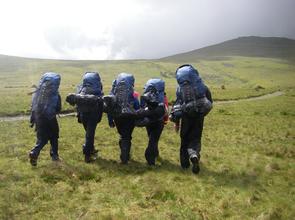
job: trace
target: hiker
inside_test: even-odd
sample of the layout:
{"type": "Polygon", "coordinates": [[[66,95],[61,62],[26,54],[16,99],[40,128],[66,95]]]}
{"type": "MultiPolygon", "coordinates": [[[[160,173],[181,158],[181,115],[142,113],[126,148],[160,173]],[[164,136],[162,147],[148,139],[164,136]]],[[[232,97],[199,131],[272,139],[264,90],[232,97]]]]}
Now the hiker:
{"type": "Polygon", "coordinates": [[[129,73],[120,73],[117,77],[113,82],[111,91],[109,96],[104,96],[104,111],[108,113],[108,122],[110,127],[112,128],[116,127],[119,134],[120,135],[119,144],[121,152],[120,157],[122,164],[128,164],[130,157],[132,134],[135,124],[135,110],[139,109],[139,102],[134,93],[134,84],[135,80],[133,75],[129,73]]]}
{"type": "Polygon", "coordinates": [[[50,149],[50,155],[53,161],[59,161],[58,146],[59,128],[56,116],[61,110],[61,98],[58,91],[60,83],[61,78],[59,74],[51,72],[47,72],[42,76],[40,80],[39,85],[36,90],[33,94],[32,101],[30,123],[33,128],[35,124],[35,128],[37,139],[35,147],[30,151],[29,156],[30,162],[32,166],[36,166],[38,157],[43,147],[50,141],[51,148],[50,149]]]}
{"type": "Polygon", "coordinates": [[[145,157],[148,164],[152,166],[155,165],[156,159],[159,155],[158,144],[162,131],[164,127],[164,119],[167,114],[168,110],[168,104],[165,99],[165,82],[160,79],[151,79],[147,81],[144,87],[144,91],[141,97],[140,104],[141,108],[137,112],[137,119],[135,125],[141,127],[145,126],[149,138],[148,145],[145,151],[145,157]]]}
{"type": "Polygon", "coordinates": [[[175,129],[178,133],[180,121],[181,121],[180,132],[181,141],[180,152],[180,164],[183,169],[189,168],[191,160],[192,166],[192,172],[196,174],[200,171],[199,163],[200,159],[201,143],[202,132],[203,128],[204,118],[212,108],[213,102],[209,88],[205,85],[199,75],[198,71],[191,65],[186,64],[179,67],[176,71],[176,77],[178,85],[176,93],[177,98],[175,103],[172,108],[170,116],[171,121],[175,122],[175,129]]]}
{"type": "Polygon", "coordinates": [[[77,94],[68,94],[66,101],[73,105],[77,104],[77,112],[78,122],[83,124],[86,133],[85,136],[85,142],[82,146],[82,149],[86,163],[89,163],[95,161],[97,157],[98,150],[95,149],[94,144],[95,131],[98,123],[101,121],[103,112],[103,103],[102,99],[103,93],[103,88],[99,74],[100,73],[94,72],[86,72],[83,77],[82,83],[78,88],[77,94]]]}

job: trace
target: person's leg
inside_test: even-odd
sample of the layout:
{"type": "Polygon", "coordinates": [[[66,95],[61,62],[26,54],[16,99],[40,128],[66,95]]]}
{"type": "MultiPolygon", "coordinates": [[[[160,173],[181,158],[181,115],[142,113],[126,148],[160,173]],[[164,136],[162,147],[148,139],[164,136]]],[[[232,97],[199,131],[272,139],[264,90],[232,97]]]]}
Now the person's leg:
{"type": "Polygon", "coordinates": [[[145,157],[149,165],[155,165],[155,160],[157,156],[158,158],[159,153],[158,148],[158,142],[160,138],[164,125],[162,121],[158,121],[160,122],[153,123],[152,125],[146,127],[149,139],[148,145],[145,151],[145,157]]]}
{"type": "Polygon", "coordinates": [[[181,139],[180,154],[180,163],[182,168],[188,168],[190,165],[189,159],[189,155],[187,150],[189,143],[189,136],[190,126],[191,122],[189,117],[188,119],[188,116],[184,115],[181,120],[181,124],[180,135],[181,139]]]}
{"type": "Polygon", "coordinates": [[[120,135],[119,144],[121,151],[120,159],[123,164],[127,164],[130,158],[130,152],[131,146],[132,134],[134,127],[134,121],[129,119],[115,119],[115,123],[119,134],[120,135]]]}
{"type": "Polygon", "coordinates": [[[91,154],[94,150],[94,142],[95,132],[97,124],[98,123],[93,122],[89,121],[91,122],[88,122],[86,133],[85,139],[86,139],[84,151],[84,154],[91,154]]]}
{"type": "Polygon", "coordinates": [[[50,151],[50,155],[53,161],[57,161],[59,160],[58,147],[58,138],[54,138],[50,139],[51,148],[50,151]]]}
{"type": "Polygon", "coordinates": [[[188,148],[188,154],[191,161],[193,165],[192,171],[195,173],[199,173],[200,167],[199,169],[199,165],[201,146],[201,140],[203,128],[204,117],[200,116],[193,120],[194,122],[191,128],[189,135],[189,140],[190,140],[188,148]]]}
{"type": "Polygon", "coordinates": [[[59,129],[58,123],[56,118],[55,118],[51,120],[50,121],[50,125],[49,129],[50,141],[51,148],[50,149],[50,155],[53,161],[55,161],[59,160],[58,147],[59,129]]]}
{"type": "Polygon", "coordinates": [[[83,152],[85,156],[85,161],[88,162],[94,161],[96,158],[96,156],[97,152],[95,152],[94,147],[94,142],[95,132],[97,124],[95,121],[93,121],[89,120],[87,124],[86,134],[85,137],[85,144],[83,150],[83,152]]]}
{"type": "Polygon", "coordinates": [[[47,133],[48,133],[47,125],[46,121],[38,121],[36,124],[36,133],[37,139],[36,144],[29,154],[30,162],[32,166],[36,166],[37,164],[37,160],[40,153],[40,152],[47,143],[48,141],[48,137],[47,133]]]}
{"type": "Polygon", "coordinates": [[[39,156],[40,152],[43,148],[48,142],[48,140],[43,138],[37,138],[36,144],[32,150],[31,150],[30,154],[34,154],[37,158],[39,156]]]}
{"type": "Polygon", "coordinates": [[[198,156],[196,157],[200,158],[201,145],[201,141],[203,128],[204,117],[200,117],[202,116],[192,119],[193,123],[190,130],[188,135],[189,139],[188,153],[189,153],[190,158],[194,156],[198,156]]]}

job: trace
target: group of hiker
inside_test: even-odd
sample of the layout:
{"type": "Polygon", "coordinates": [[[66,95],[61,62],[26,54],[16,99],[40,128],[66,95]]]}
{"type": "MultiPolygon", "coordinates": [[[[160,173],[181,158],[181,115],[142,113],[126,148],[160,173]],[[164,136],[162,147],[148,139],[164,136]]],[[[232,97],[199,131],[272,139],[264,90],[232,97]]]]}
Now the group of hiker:
{"type": "MultiPolygon", "coordinates": [[[[213,103],[210,91],[204,83],[199,75],[198,71],[192,65],[186,64],[177,68],[175,76],[178,84],[176,91],[176,100],[169,113],[168,102],[165,91],[165,83],[162,79],[156,78],[149,79],[144,86],[144,90],[141,96],[134,90],[135,77],[129,73],[120,73],[113,82],[109,95],[104,95],[102,82],[99,73],[95,72],[87,72],[83,75],[82,82],[78,87],[76,93],[71,93],[66,97],[66,101],[72,106],[76,106],[77,112],[78,122],[82,124],[85,130],[85,142],[82,148],[86,164],[96,160],[98,151],[94,146],[95,131],[97,126],[101,121],[103,113],[107,113],[109,127],[116,128],[119,134],[120,159],[122,164],[128,164],[130,157],[132,134],[135,127],[145,127],[148,135],[148,143],[145,152],[145,157],[148,165],[154,166],[159,155],[158,143],[163,129],[168,120],[168,114],[170,121],[175,122],[174,127],[177,132],[180,130],[181,145],[180,148],[180,164],[183,169],[188,169],[192,163],[192,172],[197,174],[200,170],[199,164],[200,158],[202,132],[203,128],[204,118],[212,108],[213,103]]],[[[59,128],[56,116],[61,110],[61,98],[58,91],[61,78],[59,74],[51,72],[47,72],[40,79],[39,85],[33,94],[30,123],[32,128],[35,125],[37,139],[36,144],[29,154],[30,164],[36,167],[39,154],[42,149],[49,141],[51,146],[50,151],[50,155],[53,161],[59,161],[58,146],[59,128]]]]}

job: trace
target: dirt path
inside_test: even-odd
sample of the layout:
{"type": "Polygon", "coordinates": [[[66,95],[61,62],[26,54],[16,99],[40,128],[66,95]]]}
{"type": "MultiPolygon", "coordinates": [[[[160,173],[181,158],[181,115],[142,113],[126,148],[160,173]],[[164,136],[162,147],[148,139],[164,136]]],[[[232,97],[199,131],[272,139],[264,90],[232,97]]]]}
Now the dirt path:
{"type": "MultiPolygon", "coordinates": [[[[31,116],[28,115],[21,115],[17,116],[8,116],[0,117],[0,122],[15,121],[25,120],[29,121],[29,117],[31,116]]],[[[75,116],[75,113],[69,113],[65,114],[60,114],[59,117],[60,117],[63,118],[61,117],[75,116]]]]}
{"type": "Polygon", "coordinates": [[[261,100],[270,98],[280,96],[284,94],[285,93],[281,91],[278,91],[271,93],[264,95],[263,95],[256,97],[247,98],[234,100],[218,101],[214,102],[214,104],[223,104],[234,103],[244,101],[248,101],[261,100]]]}
{"type": "MultiPolygon", "coordinates": [[[[276,91],[276,92],[260,96],[256,97],[241,99],[234,100],[220,101],[216,101],[215,100],[214,105],[224,104],[235,103],[243,101],[248,101],[261,100],[270,98],[280,96],[284,94],[284,92],[280,91],[276,91]]],[[[6,116],[0,117],[0,122],[15,121],[25,120],[29,120],[29,116],[27,115],[20,115],[18,116],[6,116]]],[[[75,113],[69,113],[65,114],[61,114],[60,117],[76,116],[75,115],[75,113]]]]}

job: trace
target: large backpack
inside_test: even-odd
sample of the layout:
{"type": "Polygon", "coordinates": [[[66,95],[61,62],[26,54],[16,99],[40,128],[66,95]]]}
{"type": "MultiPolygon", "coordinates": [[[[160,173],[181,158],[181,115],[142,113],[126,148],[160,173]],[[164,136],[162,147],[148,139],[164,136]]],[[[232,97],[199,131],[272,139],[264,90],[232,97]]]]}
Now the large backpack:
{"type": "Polygon", "coordinates": [[[193,116],[201,114],[206,115],[212,108],[212,103],[207,99],[206,94],[206,87],[199,75],[198,71],[191,65],[186,64],[179,67],[176,72],[176,78],[179,86],[178,91],[179,97],[183,105],[183,111],[189,115],[193,116]]]}
{"type": "Polygon", "coordinates": [[[112,92],[114,96],[114,102],[115,104],[111,114],[115,117],[128,117],[134,113],[133,103],[134,97],[133,98],[134,88],[134,82],[135,80],[133,75],[128,73],[120,73],[117,78],[113,83],[113,85],[112,92]]]}
{"type": "Polygon", "coordinates": [[[36,121],[40,118],[45,118],[50,119],[54,118],[56,114],[59,96],[58,90],[60,83],[61,78],[59,74],[51,72],[47,72],[42,76],[40,80],[39,85],[36,91],[33,95],[32,102],[32,112],[36,121]]]}
{"type": "Polygon", "coordinates": [[[82,80],[83,80],[82,84],[78,87],[78,91],[76,97],[75,95],[76,100],[77,108],[79,112],[93,112],[98,110],[102,108],[101,98],[103,94],[102,87],[101,79],[98,73],[96,72],[86,72],[84,75],[82,80]]]}
{"type": "Polygon", "coordinates": [[[165,83],[162,79],[154,78],[149,80],[148,80],[144,87],[144,92],[142,97],[144,98],[143,100],[147,102],[161,104],[159,103],[164,103],[165,84],[165,83]]]}
{"type": "Polygon", "coordinates": [[[165,82],[161,79],[157,78],[153,78],[153,79],[148,80],[144,87],[143,95],[141,97],[141,106],[144,107],[148,107],[150,106],[158,108],[159,107],[163,108],[163,115],[158,115],[154,114],[153,116],[146,117],[138,119],[135,121],[135,125],[139,127],[147,126],[154,122],[163,120],[163,122],[165,117],[168,113],[168,106],[166,106],[165,97],[165,82]]]}

